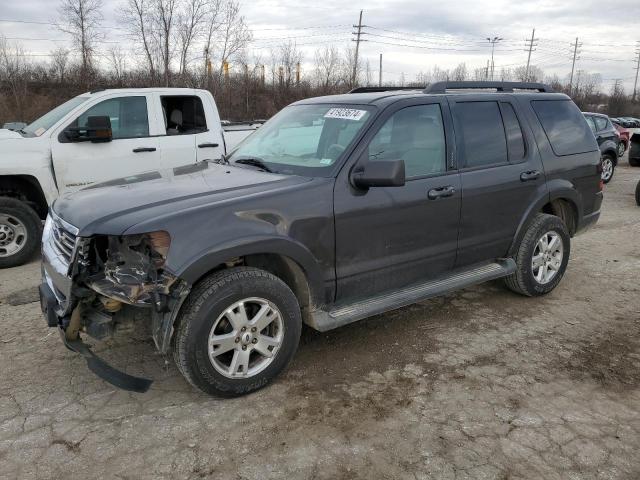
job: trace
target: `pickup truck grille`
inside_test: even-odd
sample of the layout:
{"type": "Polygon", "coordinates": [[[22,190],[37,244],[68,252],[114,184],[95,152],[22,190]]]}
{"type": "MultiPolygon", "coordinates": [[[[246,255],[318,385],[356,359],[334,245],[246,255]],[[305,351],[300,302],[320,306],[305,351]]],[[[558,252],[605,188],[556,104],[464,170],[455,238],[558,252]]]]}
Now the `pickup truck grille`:
{"type": "Polygon", "coordinates": [[[69,231],[58,221],[54,219],[52,227],[52,235],[51,237],[54,248],[58,254],[66,260],[67,266],[71,261],[76,242],[76,235],[69,231]]]}

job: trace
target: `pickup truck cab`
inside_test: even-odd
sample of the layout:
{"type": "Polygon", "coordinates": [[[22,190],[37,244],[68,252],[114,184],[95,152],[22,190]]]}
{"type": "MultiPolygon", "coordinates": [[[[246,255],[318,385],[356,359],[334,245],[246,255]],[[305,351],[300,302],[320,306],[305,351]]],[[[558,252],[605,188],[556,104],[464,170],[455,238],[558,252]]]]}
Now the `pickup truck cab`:
{"type": "Polygon", "coordinates": [[[86,357],[90,369],[115,385],[135,391],[149,389],[149,380],[130,376],[102,363],[81,341],[81,332],[101,340],[131,321],[147,321],[159,352],[172,353],[179,370],[191,384],[211,394],[230,396],[244,394],[264,386],[285,368],[295,353],[303,322],[321,332],[477,283],[502,277],[511,290],[527,296],[545,295],[558,285],[568,264],[572,236],[598,220],[602,198],[600,151],[586,120],[571,99],[540,84],[488,82],[436,83],[425,90],[391,91],[365,89],[355,93],[302,100],[282,110],[229,155],[224,164],[202,163],[189,168],[174,168],[111,181],[61,196],[53,205],[43,235],[43,281],[40,288],[42,308],[49,326],[60,329],[65,345],[86,357]]]}
{"type": "Polygon", "coordinates": [[[142,172],[218,159],[256,128],[250,125],[235,125],[233,134],[226,138],[213,97],[208,91],[178,88],[153,88],[149,89],[121,89],[94,91],[74,97],[18,131],[0,130],[0,268],[18,265],[29,259],[38,247],[41,235],[41,222],[46,216],[49,205],[63,192],[76,190],[84,186],[118,177],[134,175],[142,172]]]}

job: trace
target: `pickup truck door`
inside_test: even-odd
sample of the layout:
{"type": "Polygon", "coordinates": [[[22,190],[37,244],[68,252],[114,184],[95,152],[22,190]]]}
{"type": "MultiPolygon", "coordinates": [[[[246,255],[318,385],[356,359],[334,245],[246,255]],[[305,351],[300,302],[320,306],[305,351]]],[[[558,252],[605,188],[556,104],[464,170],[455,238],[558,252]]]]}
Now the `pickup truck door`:
{"type": "Polygon", "coordinates": [[[338,176],[334,194],[336,249],[337,301],[345,301],[403,287],[412,283],[436,277],[455,265],[461,197],[459,176],[453,163],[453,142],[450,115],[447,104],[436,98],[424,98],[417,105],[415,100],[399,102],[382,114],[365,136],[350,158],[358,160],[347,164],[338,176]],[[399,158],[405,160],[406,184],[400,187],[372,187],[365,191],[354,188],[349,179],[354,166],[361,162],[385,161],[399,158]]]}
{"type": "Polygon", "coordinates": [[[457,261],[455,265],[462,267],[506,256],[518,227],[531,205],[547,194],[544,170],[532,132],[523,117],[513,96],[484,94],[449,99],[454,120],[462,186],[462,201],[457,261]]]}
{"type": "Polygon", "coordinates": [[[149,127],[150,95],[138,94],[123,94],[99,98],[75,119],[53,132],[51,139],[52,158],[59,190],[74,190],[93,183],[136,174],[146,171],[158,169],[159,163],[158,141],[152,134],[149,127]],[[110,116],[113,135],[112,141],[102,143],[80,142],[70,142],[63,132],[67,126],[86,126],[88,116],[104,116],[110,116]]]}
{"type": "Polygon", "coordinates": [[[177,95],[159,92],[154,94],[154,103],[158,112],[157,116],[161,133],[158,138],[161,160],[163,167],[175,167],[206,160],[219,160],[224,152],[224,145],[221,126],[216,107],[211,97],[198,92],[188,95],[181,94],[177,95]]]}

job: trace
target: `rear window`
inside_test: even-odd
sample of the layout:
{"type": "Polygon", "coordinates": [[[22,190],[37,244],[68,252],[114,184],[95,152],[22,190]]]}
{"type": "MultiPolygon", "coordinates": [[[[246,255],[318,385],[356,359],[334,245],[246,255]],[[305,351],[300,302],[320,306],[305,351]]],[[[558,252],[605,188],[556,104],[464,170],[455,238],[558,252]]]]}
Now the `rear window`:
{"type": "Polygon", "coordinates": [[[456,122],[462,138],[463,155],[465,160],[465,167],[479,167],[507,163],[507,145],[505,132],[499,107],[497,102],[489,101],[485,102],[461,102],[456,104],[456,122]]]}
{"type": "Polygon", "coordinates": [[[576,105],[570,100],[533,100],[531,104],[542,126],[555,154],[561,156],[583,153],[597,150],[598,148],[595,138],[584,117],[576,105]]]}

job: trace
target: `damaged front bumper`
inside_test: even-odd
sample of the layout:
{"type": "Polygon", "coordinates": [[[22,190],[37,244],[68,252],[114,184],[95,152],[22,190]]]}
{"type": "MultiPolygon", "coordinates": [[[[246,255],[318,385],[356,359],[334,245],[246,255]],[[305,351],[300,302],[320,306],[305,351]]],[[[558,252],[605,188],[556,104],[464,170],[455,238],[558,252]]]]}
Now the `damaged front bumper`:
{"type": "Polygon", "coordinates": [[[45,225],[42,247],[42,283],[39,290],[42,310],[48,326],[58,328],[65,346],[84,357],[90,370],[103,379],[117,387],[136,392],[146,392],[153,381],[127,374],[112,367],[96,356],[81,339],[80,331],[98,339],[103,339],[113,334],[117,326],[134,321],[132,310],[140,312],[143,308],[151,322],[151,332],[158,350],[163,354],[168,352],[174,324],[179,308],[190,290],[188,285],[161,268],[165,257],[157,254],[154,244],[162,246],[162,239],[149,239],[145,236],[125,237],[102,237],[100,246],[95,239],[79,237],[77,229],[62,220],[52,212],[45,225]]]}

